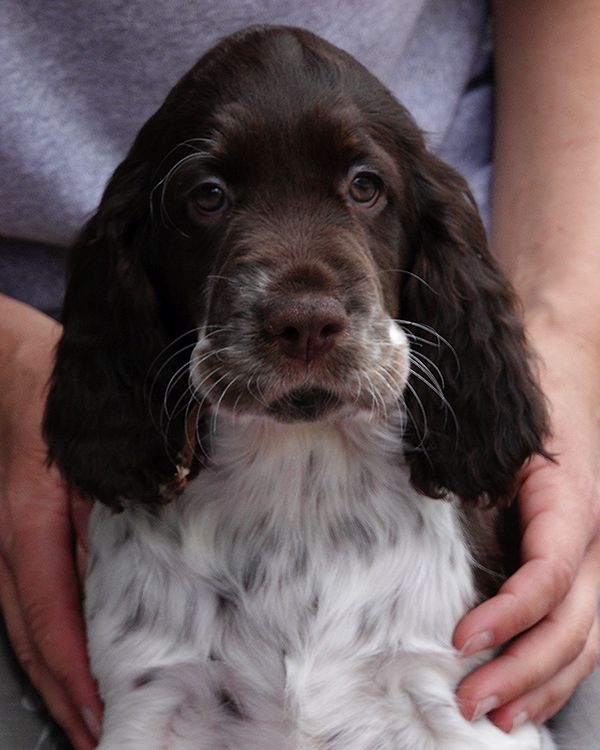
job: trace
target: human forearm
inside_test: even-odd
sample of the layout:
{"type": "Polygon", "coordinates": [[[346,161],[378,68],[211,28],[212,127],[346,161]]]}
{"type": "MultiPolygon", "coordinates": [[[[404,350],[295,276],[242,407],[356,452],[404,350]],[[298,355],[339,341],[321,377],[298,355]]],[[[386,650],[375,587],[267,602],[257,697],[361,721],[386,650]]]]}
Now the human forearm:
{"type": "Polygon", "coordinates": [[[538,456],[523,467],[518,501],[522,527],[522,565],[502,587],[499,594],[469,613],[458,626],[454,644],[461,650],[481,643],[483,633],[488,643],[506,646],[498,657],[469,675],[457,691],[466,717],[473,718],[496,706],[489,716],[507,732],[528,717],[539,723],[557,711],[584,677],[593,669],[598,651],[597,609],[600,563],[600,209],[600,6],[596,2],[557,0],[499,0],[495,3],[497,108],[493,214],[493,243],[495,252],[521,296],[528,336],[538,355],[541,382],[550,410],[552,435],[546,446],[555,458],[553,462],[538,456]]]}
{"type": "Polygon", "coordinates": [[[552,329],[572,342],[573,351],[586,352],[586,368],[600,363],[600,76],[600,8],[596,2],[557,0],[523,0],[495,3],[497,116],[493,209],[493,246],[522,299],[526,320],[532,336],[546,337],[544,331],[552,329]]]}
{"type": "MultiPolygon", "coordinates": [[[[493,244],[496,253],[514,283],[522,301],[529,336],[540,357],[542,383],[553,411],[555,439],[561,441],[560,422],[574,421],[586,438],[581,448],[594,451],[600,448],[600,277],[600,44],[600,7],[597,2],[558,0],[522,0],[495,3],[497,108],[493,210],[493,244]]],[[[553,444],[553,449],[562,452],[566,446],[553,444]]]]}

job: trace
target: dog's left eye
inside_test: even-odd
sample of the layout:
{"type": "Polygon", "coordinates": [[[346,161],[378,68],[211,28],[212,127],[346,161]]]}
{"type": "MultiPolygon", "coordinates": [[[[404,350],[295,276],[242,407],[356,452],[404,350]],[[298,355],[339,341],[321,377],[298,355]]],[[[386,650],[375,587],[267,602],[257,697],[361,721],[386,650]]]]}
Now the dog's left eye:
{"type": "Polygon", "coordinates": [[[223,213],[229,206],[229,200],[225,191],[218,182],[208,181],[203,183],[193,190],[189,196],[189,200],[191,207],[201,214],[213,216],[223,213]]]}
{"type": "Polygon", "coordinates": [[[360,172],[354,176],[350,184],[348,192],[349,196],[353,202],[366,207],[373,206],[379,198],[381,191],[381,182],[377,176],[368,172],[360,172]]]}

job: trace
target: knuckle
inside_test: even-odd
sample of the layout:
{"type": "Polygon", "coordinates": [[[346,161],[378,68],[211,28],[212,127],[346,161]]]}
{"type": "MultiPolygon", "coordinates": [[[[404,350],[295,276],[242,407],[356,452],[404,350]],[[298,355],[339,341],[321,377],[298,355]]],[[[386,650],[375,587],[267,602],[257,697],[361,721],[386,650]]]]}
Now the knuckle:
{"type": "Polygon", "coordinates": [[[57,647],[56,641],[50,634],[52,629],[46,612],[42,611],[38,612],[34,607],[29,610],[37,613],[29,622],[29,631],[32,644],[30,648],[32,655],[31,660],[42,666],[52,677],[56,681],[69,691],[71,686],[72,676],[71,669],[73,663],[72,659],[66,659],[61,648],[57,647]]]}
{"type": "Polygon", "coordinates": [[[39,640],[37,635],[46,633],[48,628],[48,614],[44,602],[36,597],[25,602],[23,606],[24,618],[28,624],[28,628],[36,642],[39,640]]]}
{"type": "Polygon", "coordinates": [[[591,646],[582,653],[582,663],[583,674],[587,677],[593,673],[597,665],[598,661],[599,649],[598,645],[595,641],[591,646]]]}
{"type": "Polygon", "coordinates": [[[590,643],[590,647],[593,653],[596,657],[600,656],[600,634],[598,626],[598,622],[596,619],[590,633],[589,641],[590,643]]]}
{"type": "Polygon", "coordinates": [[[505,697],[505,699],[516,697],[519,693],[525,693],[530,691],[544,682],[545,678],[544,672],[541,664],[539,660],[533,661],[527,657],[527,653],[522,653],[518,647],[512,645],[503,655],[508,673],[512,675],[512,687],[509,692],[505,697]]]}
{"type": "Polygon", "coordinates": [[[517,635],[525,631],[534,625],[540,618],[540,601],[532,596],[525,597],[507,589],[504,595],[512,598],[511,607],[513,611],[513,618],[510,623],[506,623],[508,634],[512,637],[517,635]]]}
{"type": "Polygon", "coordinates": [[[594,536],[600,535],[600,484],[595,477],[590,477],[590,484],[591,487],[589,495],[589,501],[587,505],[588,509],[591,526],[595,533],[594,536]]]}
{"type": "Polygon", "coordinates": [[[519,612],[519,632],[522,632],[536,622],[539,618],[538,607],[532,598],[519,602],[520,611],[519,612]]]}
{"type": "Polygon", "coordinates": [[[554,560],[551,567],[550,590],[550,594],[553,601],[557,603],[563,600],[566,595],[571,588],[576,572],[576,564],[574,560],[566,556],[562,555],[554,560]]]}
{"type": "Polygon", "coordinates": [[[52,635],[56,633],[57,628],[52,616],[52,609],[44,599],[36,597],[34,600],[27,602],[23,609],[24,619],[27,624],[27,629],[34,645],[39,651],[44,656],[52,658],[53,654],[53,650],[51,646],[54,640],[52,635]]]}
{"type": "Polygon", "coordinates": [[[38,671],[38,660],[34,650],[30,644],[23,642],[18,643],[13,643],[14,652],[17,659],[23,669],[35,684],[35,677],[38,671]]]}
{"type": "Polygon", "coordinates": [[[572,624],[569,630],[569,642],[565,650],[565,655],[569,663],[575,659],[588,648],[590,639],[590,625],[586,622],[582,620],[578,620],[572,624]]]}
{"type": "Polygon", "coordinates": [[[558,685],[550,684],[547,689],[544,703],[539,709],[536,716],[535,722],[539,724],[548,720],[566,701],[568,699],[569,693],[562,689],[558,685]]]}

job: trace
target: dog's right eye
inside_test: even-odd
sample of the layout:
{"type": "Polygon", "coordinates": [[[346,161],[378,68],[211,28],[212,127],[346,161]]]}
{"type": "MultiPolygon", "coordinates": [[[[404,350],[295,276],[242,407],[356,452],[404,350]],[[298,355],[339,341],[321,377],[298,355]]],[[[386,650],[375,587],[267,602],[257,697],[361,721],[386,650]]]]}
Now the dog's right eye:
{"type": "Polygon", "coordinates": [[[189,204],[192,210],[204,216],[213,216],[221,214],[229,208],[230,202],[224,189],[217,181],[207,181],[195,188],[190,194],[188,198],[189,204]]]}

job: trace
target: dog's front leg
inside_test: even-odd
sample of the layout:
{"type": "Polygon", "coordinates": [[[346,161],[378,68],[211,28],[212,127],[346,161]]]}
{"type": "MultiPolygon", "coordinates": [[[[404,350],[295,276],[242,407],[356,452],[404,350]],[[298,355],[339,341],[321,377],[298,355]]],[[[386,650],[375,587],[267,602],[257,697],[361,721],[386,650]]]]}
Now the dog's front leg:
{"type": "Polygon", "coordinates": [[[227,746],[219,732],[219,721],[220,707],[214,678],[210,671],[210,665],[188,662],[147,669],[126,681],[122,681],[103,692],[105,710],[102,737],[98,750],[193,750],[227,750],[227,746]]]}
{"type": "Polygon", "coordinates": [[[90,560],[86,585],[86,615],[91,665],[106,707],[100,750],[197,750],[226,748],[217,736],[217,718],[219,711],[219,664],[209,659],[217,597],[201,576],[187,567],[175,534],[162,516],[130,511],[114,514],[101,506],[95,507],[90,526],[90,560]]]}

